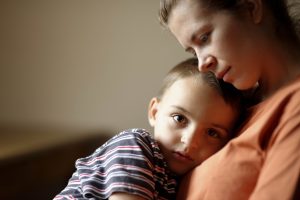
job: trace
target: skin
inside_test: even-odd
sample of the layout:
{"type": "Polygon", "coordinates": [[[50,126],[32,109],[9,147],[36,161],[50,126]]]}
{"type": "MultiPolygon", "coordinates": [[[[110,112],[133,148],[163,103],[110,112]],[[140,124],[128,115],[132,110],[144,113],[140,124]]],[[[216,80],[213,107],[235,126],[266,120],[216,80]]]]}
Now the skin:
{"type": "MultiPolygon", "coordinates": [[[[229,139],[230,132],[234,125],[237,115],[236,111],[229,105],[224,102],[224,101],[216,91],[201,80],[200,82],[193,77],[188,77],[176,81],[168,88],[161,99],[155,98],[151,99],[148,111],[148,117],[150,125],[154,127],[154,137],[157,141],[159,145],[171,171],[179,175],[182,175],[201,163],[210,156],[217,152],[220,148],[224,146],[229,139]]],[[[136,195],[121,193],[115,193],[108,199],[113,200],[137,200],[144,199],[136,195]]]]}
{"type": "Polygon", "coordinates": [[[197,56],[199,63],[198,67],[200,71],[211,71],[219,78],[234,85],[238,89],[243,90],[252,88],[259,84],[262,89],[263,96],[267,97],[279,88],[300,74],[299,66],[300,62],[298,57],[291,53],[282,41],[277,38],[268,19],[268,13],[263,7],[261,0],[250,0],[246,1],[249,6],[243,10],[244,12],[238,16],[225,11],[214,12],[209,10],[204,9],[198,1],[186,0],[181,0],[173,9],[170,14],[168,25],[169,29],[186,51],[190,52],[197,56]]]}
{"type": "Polygon", "coordinates": [[[153,98],[150,103],[149,110],[149,119],[150,123],[154,128],[154,137],[158,142],[170,169],[177,174],[182,175],[201,163],[210,156],[216,152],[228,141],[230,131],[234,124],[236,117],[236,113],[230,105],[226,104],[216,91],[206,84],[197,82],[193,77],[189,77],[176,81],[166,92],[162,99],[153,98]],[[221,116],[220,113],[227,113],[221,116]]]}

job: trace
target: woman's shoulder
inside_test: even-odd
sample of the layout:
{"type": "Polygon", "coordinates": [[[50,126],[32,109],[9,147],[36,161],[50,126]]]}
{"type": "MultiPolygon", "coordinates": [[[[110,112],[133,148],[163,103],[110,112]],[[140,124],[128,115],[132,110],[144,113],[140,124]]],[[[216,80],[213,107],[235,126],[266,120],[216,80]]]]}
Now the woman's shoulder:
{"type": "Polygon", "coordinates": [[[298,77],[294,79],[296,80],[291,81],[287,86],[283,87],[283,91],[285,90],[292,93],[297,92],[299,93],[300,89],[300,75],[298,76],[296,76],[298,77]]]}
{"type": "MultiPolygon", "coordinates": [[[[300,97],[299,99],[300,93],[300,75],[299,77],[290,83],[284,86],[278,90],[273,94],[269,97],[263,101],[254,106],[253,106],[255,110],[257,109],[275,107],[284,107],[291,104],[294,105],[294,102],[299,102],[300,104],[300,97]]],[[[295,106],[298,106],[298,104],[295,104],[295,106]]]]}
{"type": "Polygon", "coordinates": [[[298,78],[289,84],[285,86],[274,94],[271,98],[273,101],[277,102],[285,107],[298,108],[300,107],[300,75],[298,78]]]}
{"type": "Polygon", "coordinates": [[[279,122],[287,121],[292,118],[294,121],[295,116],[299,121],[300,119],[298,116],[300,112],[300,77],[288,85],[284,86],[271,96],[265,100],[256,105],[251,107],[248,111],[248,116],[244,122],[239,132],[239,133],[244,132],[244,130],[254,125],[259,126],[265,127],[267,123],[268,126],[277,127],[279,122]]]}
{"type": "MultiPolygon", "coordinates": [[[[284,108],[282,111],[283,115],[283,119],[284,117],[291,118],[295,118],[295,117],[299,116],[300,112],[300,77],[298,77],[298,79],[294,81],[289,85],[284,88],[280,91],[278,92],[277,97],[277,98],[281,100],[281,106],[282,104],[284,108]]],[[[300,121],[300,118],[298,117],[299,119],[300,121]]]]}

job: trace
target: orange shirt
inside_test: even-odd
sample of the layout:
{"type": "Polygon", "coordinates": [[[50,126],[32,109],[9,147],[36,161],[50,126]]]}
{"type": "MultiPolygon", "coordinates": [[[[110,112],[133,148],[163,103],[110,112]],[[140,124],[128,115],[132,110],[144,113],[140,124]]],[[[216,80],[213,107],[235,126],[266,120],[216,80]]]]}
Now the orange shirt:
{"type": "Polygon", "coordinates": [[[300,78],[289,85],[281,89],[269,98],[251,109],[251,115],[243,127],[239,136],[233,139],[222,149],[193,170],[182,180],[178,195],[178,200],[241,200],[245,199],[258,200],[285,200],[292,199],[296,189],[299,178],[300,166],[300,78]]]}

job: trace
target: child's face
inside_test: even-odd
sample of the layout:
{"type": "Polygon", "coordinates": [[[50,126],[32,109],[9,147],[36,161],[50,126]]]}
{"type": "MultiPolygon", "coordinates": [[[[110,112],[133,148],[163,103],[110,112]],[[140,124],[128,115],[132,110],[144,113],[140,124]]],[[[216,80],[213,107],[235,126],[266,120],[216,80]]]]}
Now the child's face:
{"type": "Polygon", "coordinates": [[[183,79],[177,80],[165,93],[161,100],[154,98],[151,100],[149,108],[149,119],[150,123],[154,128],[154,136],[158,143],[171,170],[177,174],[181,175],[198,165],[221,148],[229,140],[229,132],[233,127],[237,114],[229,105],[224,102],[223,98],[212,88],[205,83],[201,82],[193,77],[189,77],[183,79]]]}

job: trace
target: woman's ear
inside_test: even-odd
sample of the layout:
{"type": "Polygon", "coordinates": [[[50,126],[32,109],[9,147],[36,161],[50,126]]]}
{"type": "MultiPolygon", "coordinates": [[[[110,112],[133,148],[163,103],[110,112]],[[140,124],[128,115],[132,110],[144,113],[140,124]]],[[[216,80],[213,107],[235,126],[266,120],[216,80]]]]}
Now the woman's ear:
{"type": "Polygon", "coordinates": [[[262,0],[243,0],[244,5],[250,16],[253,22],[256,24],[260,23],[262,21],[263,13],[263,4],[262,0]]]}
{"type": "Polygon", "coordinates": [[[157,115],[159,101],[157,97],[155,97],[151,99],[148,107],[148,119],[150,126],[154,127],[156,119],[156,113],[157,115]]]}

